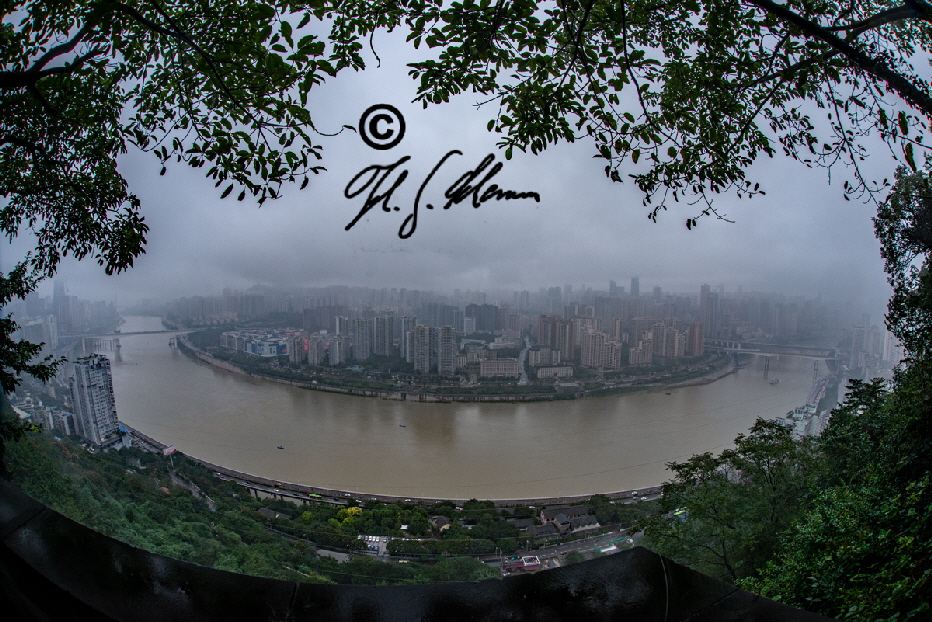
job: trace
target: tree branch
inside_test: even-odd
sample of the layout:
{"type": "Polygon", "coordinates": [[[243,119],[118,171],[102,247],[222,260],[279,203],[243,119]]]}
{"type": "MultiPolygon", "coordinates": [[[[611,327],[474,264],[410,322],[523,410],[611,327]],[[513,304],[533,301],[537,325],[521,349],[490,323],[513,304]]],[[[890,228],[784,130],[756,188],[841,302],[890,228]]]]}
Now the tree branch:
{"type": "Polygon", "coordinates": [[[46,150],[40,145],[14,136],[4,135],[0,135],[0,145],[11,144],[28,150],[32,155],[34,159],[40,156],[44,158],[48,157],[46,150]]]}
{"type": "Polygon", "coordinates": [[[85,26],[73,39],[50,50],[40,58],[27,71],[8,71],[0,72],[0,89],[16,89],[33,86],[40,80],[51,75],[59,75],[72,73],[81,68],[86,61],[93,57],[105,53],[103,49],[95,48],[86,54],[78,57],[73,62],[60,67],[55,67],[48,69],[43,69],[49,62],[58,56],[72,51],[89,30],[89,26],[85,26]]]}
{"type": "Polygon", "coordinates": [[[169,24],[171,28],[166,28],[145,17],[134,8],[123,3],[117,4],[117,9],[146,27],[166,37],[174,39],[191,48],[205,63],[218,86],[230,98],[231,102],[258,125],[262,125],[252,112],[231,91],[223,79],[211,56],[199,47],[197,43],[172,21],[170,17],[158,3],[152,2],[156,9],[169,24]]]}
{"type": "Polygon", "coordinates": [[[906,102],[923,113],[932,119],[932,98],[908,79],[891,68],[881,60],[871,56],[817,24],[779,4],[769,0],[746,0],[751,4],[798,27],[807,37],[821,41],[827,44],[865,72],[883,81],[906,102]]]}
{"type": "Polygon", "coordinates": [[[914,8],[905,5],[882,11],[869,18],[850,24],[830,27],[826,27],[825,30],[830,31],[841,31],[850,30],[849,36],[855,37],[864,32],[894,21],[899,21],[911,18],[920,17],[926,21],[929,21],[928,17],[922,15],[914,8]]]}

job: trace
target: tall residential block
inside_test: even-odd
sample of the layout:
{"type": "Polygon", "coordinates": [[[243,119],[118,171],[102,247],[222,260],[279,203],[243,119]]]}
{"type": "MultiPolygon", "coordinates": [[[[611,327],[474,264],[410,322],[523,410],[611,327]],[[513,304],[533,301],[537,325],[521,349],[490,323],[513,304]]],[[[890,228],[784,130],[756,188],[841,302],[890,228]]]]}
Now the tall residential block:
{"type": "Polygon", "coordinates": [[[702,322],[693,322],[688,328],[687,335],[686,356],[693,357],[702,356],[704,352],[704,328],[702,322]]]}
{"type": "Polygon", "coordinates": [[[85,438],[95,443],[100,444],[116,437],[119,431],[119,424],[115,407],[110,360],[104,356],[95,354],[78,360],[74,364],[74,374],[70,383],[74,410],[76,431],[85,438]]]}
{"type": "Polygon", "coordinates": [[[373,338],[371,346],[373,354],[385,356],[391,356],[394,352],[394,316],[374,317],[373,324],[373,338]]]}
{"type": "Polygon", "coordinates": [[[372,353],[372,346],[369,320],[365,319],[356,319],[351,322],[352,327],[351,332],[353,343],[353,356],[355,360],[362,361],[368,359],[372,353]]]}
{"type": "Polygon", "coordinates": [[[436,346],[436,332],[431,330],[431,327],[419,325],[414,328],[414,341],[413,345],[414,351],[414,358],[413,363],[416,371],[425,374],[431,373],[436,366],[437,347],[436,346]]]}
{"type": "Polygon", "coordinates": [[[339,365],[345,363],[347,359],[347,346],[343,337],[335,337],[330,342],[328,350],[328,361],[331,366],[339,365]]]}
{"type": "Polygon", "coordinates": [[[440,375],[445,376],[453,375],[456,370],[456,352],[455,331],[453,326],[445,326],[437,329],[438,353],[438,371],[440,375]]]}
{"type": "Polygon", "coordinates": [[[417,323],[416,317],[408,316],[402,316],[400,319],[401,325],[400,356],[410,362],[411,362],[409,358],[409,347],[408,332],[413,330],[417,323]]]}

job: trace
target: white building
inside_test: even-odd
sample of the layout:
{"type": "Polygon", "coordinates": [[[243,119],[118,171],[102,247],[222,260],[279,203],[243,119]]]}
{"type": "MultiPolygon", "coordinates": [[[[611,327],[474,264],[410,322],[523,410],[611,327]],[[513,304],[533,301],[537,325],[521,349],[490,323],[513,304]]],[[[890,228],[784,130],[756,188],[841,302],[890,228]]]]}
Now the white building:
{"type": "Polygon", "coordinates": [[[485,377],[494,377],[498,376],[509,377],[519,377],[519,363],[517,358],[505,358],[503,359],[490,359],[480,361],[480,376],[485,377]]]}
{"type": "Polygon", "coordinates": [[[325,342],[323,336],[319,335],[312,335],[307,342],[307,362],[311,365],[322,365],[326,355],[325,342]]]}
{"type": "Polygon", "coordinates": [[[342,337],[335,337],[330,341],[328,352],[328,359],[331,366],[342,364],[347,360],[347,346],[342,337]]]}
{"type": "Polygon", "coordinates": [[[104,356],[96,354],[74,361],[74,376],[71,380],[71,390],[74,407],[74,420],[76,432],[94,443],[101,444],[118,436],[119,429],[113,391],[110,361],[104,356]]]}
{"type": "Polygon", "coordinates": [[[408,333],[413,330],[417,323],[416,317],[408,316],[403,316],[400,318],[401,336],[400,343],[401,357],[405,359],[408,362],[412,362],[409,353],[410,351],[408,333]]]}

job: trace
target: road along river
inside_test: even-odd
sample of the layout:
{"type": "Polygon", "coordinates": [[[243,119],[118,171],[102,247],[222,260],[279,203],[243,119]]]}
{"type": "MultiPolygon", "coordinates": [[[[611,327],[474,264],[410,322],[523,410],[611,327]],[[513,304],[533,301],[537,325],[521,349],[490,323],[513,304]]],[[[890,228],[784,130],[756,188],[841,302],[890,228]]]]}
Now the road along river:
{"type": "MultiPolygon", "coordinates": [[[[357,397],[301,389],[234,374],[200,363],[169,347],[170,333],[121,337],[122,362],[113,364],[114,391],[119,418],[142,432],[185,453],[226,467],[272,479],[349,491],[415,497],[499,499],[583,495],[654,486],[669,478],[665,463],[728,447],[738,433],[746,432],[756,418],[779,416],[804,403],[813,381],[813,358],[771,355],[768,380],[764,375],[764,356],[754,356],[749,365],[711,384],[612,397],[533,403],[417,403],[357,397]]],[[[161,329],[158,317],[129,317],[121,330],[127,332],[161,329]]]]}

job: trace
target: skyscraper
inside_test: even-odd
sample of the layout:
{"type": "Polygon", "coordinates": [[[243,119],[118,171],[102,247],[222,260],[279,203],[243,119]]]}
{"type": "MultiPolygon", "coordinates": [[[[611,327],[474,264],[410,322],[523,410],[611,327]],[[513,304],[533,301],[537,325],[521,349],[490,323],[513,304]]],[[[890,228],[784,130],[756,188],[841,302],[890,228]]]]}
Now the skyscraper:
{"type": "Polygon", "coordinates": [[[430,373],[436,366],[437,347],[436,346],[436,332],[431,330],[431,327],[419,325],[414,328],[414,362],[415,371],[426,374],[430,373]]]}
{"type": "Polygon", "coordinates": [[[400,355],[407,360],[409,355],[408,340],[407,333],[412,330],[413,330],[417,323],[416,317],[408,316],[404,316],[400,317],[401,323],[400,355]]]}
{"type": "Polygon", "coordinates": [[[705,284],[701,286],[700,297],[700,320],[703,325],[703,332],[706,337],[717,337],[720,311],[720,301],[717,293],[712,292],[709,285],[705,284]]]}
{"type": "Polygon", "coordinates": [[[352,330],[354,359],[360,361],[367,360],[372,353],[372,348],[369,319],[356,319],[351,322],[352,330]]]}
{"type": "Polygon", "coordinates": [[[110,361],[104,356],[95,354],[78,360],[74,364],[74,375],[71,379],[70,385],[74,408],[76,432],[94,443],[101,444],[117,437],[119,429],[113,391],[110,361]]]}
{"type": "Polygon", "coordinates": [[[372,353],[377,355],[388,356],[392,355],[394,351],[394,316],[374,317],[373,326],[374,339],[372,341],[372,353]]]}
{"type": "Polygon", "coordinates": [[[437,333],[438,361],[437,359],[438,373],[443,376],[453,375],[456,369],[455,360],[456,354],[454,326],[445,326],[435,329],[437,333]]]}
{"type": "Polygon", "coordinates": [[[639,297],[640,293],[639,286],[639,277],[632,277],[631,282],[631,297],[639,297]]]}
{"type": "Polygon", "coordinates": [[[346,361],[346,344],[343,337],[335,337],[330,342],[328,350],[328,361],[331,366],[339,365],[346,361]]]}

